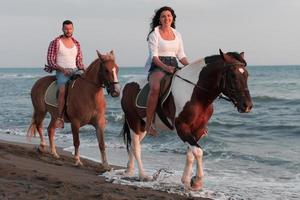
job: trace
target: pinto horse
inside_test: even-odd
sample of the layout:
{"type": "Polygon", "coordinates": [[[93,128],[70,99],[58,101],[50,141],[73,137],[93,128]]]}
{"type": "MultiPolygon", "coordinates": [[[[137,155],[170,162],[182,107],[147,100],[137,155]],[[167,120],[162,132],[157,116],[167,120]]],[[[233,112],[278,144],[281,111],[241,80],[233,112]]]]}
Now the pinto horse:
{"type": "MultiPolygon", "coordinates": [[[[223,53],[220,49],[220,55],[209,56],[199,60],[177,71],[174,75],[170,95],[166,101],[168,105],[163,108],[168,113],[167,118],[172,124],[180,139],[188,145],[186,157],[186,163],[182,178],[181,180],[185,187],[197,190],[202,188],[203,168],[202,161],[203,151],[197,143],[201,137],[207,134],[207,124],[213,113],[213,102],[221,94],[225,95],[237,108],[240,113],[249,113],[253,105],[247,84],[248,73],[246,67],[246,62],[244,59],[244,53],[239,53],[233,52],[223,53]],[[197,162],[197,167],[196,176],[191,179],[192,167],[195,158],[197,162]]],[[[142,82],[131,82],[126,84],[123,90],[121,102],[122,108],[125,115],[125,122],[123,128],[123,134],[127,147],[129,159],[125,173],[128,175],[132,175],[134,168],[134,157],[137,161],[140,180],[151,180],[151,178],[144,173],[141,157],[141,148],[140,143],[146,134],[145,129],[145,122],[146,112],[144,108],[136,106],[136,98],[146,80],[142,82]]],[[[164,130],[172,130],[163,124],[157,114],[153,123],[155,127],[164,130]]]]}
{"type": "MultiPolygon", "coordinates": [[[[116,63],[113,51],[102,56],[97,50],[98,58],[90,64],[90,66],[85,70],[84,74],[68,86],[68,94],[66,101],[65,121],[70,122],[73,136],[73,142],[75,149],[75,165],[82,165],[79,154],[79,147],[80,143],[79,138],[79,128],[85,125],[89,124],[95,127],[103,166],[108,167],[105,149],[104,134],[104,130],[106,122],[105,115],[106,107],[106,103],[104,95],[104,89],[105,87],[112,97],[117,97],[120,93],[120,86],[118,80],[118,67],[116,63]]],[[[42,124],[47,112],[49,112],[51,116],[51,120],[47,130],[48,132],[50,147],[50,152],[57,160],[60,156],[57,154],[54,141],[55,127],[55,121],[58,116],[58,108],[45,103],[45,96],[48,86],[55,80],[55,76],[46,76],[36,81],[31,90],[31,97],[34,110],[31,123],[28,130],[27,135],[31,137],[38,131],[41,140],[39,148],[40,151],[45,151],[45,140],[43,134],[43,128],[42,124]]]]}

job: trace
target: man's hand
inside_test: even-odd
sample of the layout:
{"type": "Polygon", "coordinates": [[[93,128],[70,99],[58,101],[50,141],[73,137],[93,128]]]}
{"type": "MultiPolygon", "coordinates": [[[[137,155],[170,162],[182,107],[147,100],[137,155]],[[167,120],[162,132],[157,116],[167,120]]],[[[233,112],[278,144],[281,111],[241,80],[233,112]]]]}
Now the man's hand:
{"type": "Polygon", "coordinates": [[[59,67],[59,71],[60,71],[66,76],[70,76],[71,74],[71,70],[63,68],[64,67],[59,67]]]}
{"type": "Polygon", "coordinates": [[[72,71],[68,69],[64,69],[63,73],[64,73],[65,76],[70,76],[72,73],[72,71]]]}

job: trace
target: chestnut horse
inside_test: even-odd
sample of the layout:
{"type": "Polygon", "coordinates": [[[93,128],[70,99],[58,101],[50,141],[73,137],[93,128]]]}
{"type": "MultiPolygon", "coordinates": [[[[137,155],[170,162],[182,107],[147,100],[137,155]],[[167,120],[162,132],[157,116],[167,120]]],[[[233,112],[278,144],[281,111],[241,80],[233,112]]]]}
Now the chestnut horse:
{"type": "MultiPolygon", "coordinates": [[[[207,124],[213,113],[213,102],[221,94],[225,95],[237,108],[239,112],[244,113],[250,112],[252,107],[252,103],[247,84],[248,73],[246,67],[246,62],[244,59],[244,53],[229,52],[225,54],[220,49],[220,55],[209,56],[199,60],[179,70],[175,73],[171,87],[171,93],[166,101],[167,105],[162,108],[166,110],[167,116],[167,120],[173,124],[180,139],[187,144],[188,148],[186,156],[186,163],[182,178],[181,180],[185,187],[197,190],[202,188],[203,168],[202,163],[203,151],[197,143],[201,137],[207,134],[207,124]],[[196,176],[191,179],[192,167],[195,158],[197,162],[197,167],[196,176]]],[[[140,180],[151,180],[151,177],[145,175],[142,164],[140,143],[146,134],[145,129],[145,119],[146,113],[144,108],[136,107],[136,97],[141,89],[146,80],[142,82],[131,82],[126,84],[123,90],[121,102],[122,108],[125,115],[125,121],[123,129],[123,133],[124,139],[127,144],[127,148],[129,159],[125,173],[131,175],[134,169],[134,157],[137,161],[140,180]]],[[[155,127],[164,130],[172,130],[162,123],[157,114],[153,123],[155,127]]]]}
{"type": "MultiPolygon", "coordinates": [[[[118,67],[115,61],[113,51],[105,55],[100,54],[97,50],[98,57],[85,71],[83,75],[68,86],[68,95],[66,99],[66,105],[65,120],[71,123],[71,127],[73,136],[73,142],[75,149],[75,165],[82,165],[79,154],[79,147],[80,143],[79,138],[79,128],[85,125],[89,124],[95,127],[97,137],[102,159],[102,163],[106,168],[108,165],[105,149],[104,134],[104,130],[106,122],[105,115],[106,107],[106,103],[104,95],[104,88],[107,89],[112,97],[117,97],[120,93],[120,86],[118,80],[118,67]]],[[[32,120],[27,135],[31,138],[38,130],[41,142],[38,150],[45,151],[45,140],[43,134],[43,128],[42,124],[47,112],[49,112],[51,116],[51,120],[47,130],[48,132],[50,147],[50,153],[56,158],[60,158],[56,151],[54,140],[55,128],[55,121],[58,116],[58,111],[57,107],[51,106],[45,103],[45,94],[48,87],[55,80],[55,76],[46,76],[36,81],[31,90],[31,97],[34,110],[32,120]]]]}

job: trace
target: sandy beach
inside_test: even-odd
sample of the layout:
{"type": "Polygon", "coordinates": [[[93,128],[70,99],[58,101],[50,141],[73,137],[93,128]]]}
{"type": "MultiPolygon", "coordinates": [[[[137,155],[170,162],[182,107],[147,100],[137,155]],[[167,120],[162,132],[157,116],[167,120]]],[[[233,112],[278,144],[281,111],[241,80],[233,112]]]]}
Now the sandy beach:
{"type": "MultiPolygon", "coordinates": [[[[35,145],[31,144],[11,142],[0,140],[0,199],[88,199],[127,200],[140,199],[162,199],[166,200],[177,199],[202,199],[196,198],[186,197],[159,191],[131,186],[113,184],[105,181],[104,177],[97,176],[105,171],[100,164],[86,159],[82,159],[84,166],[79,168],[73,165],[73,159],[71,153],[59,149],[60,159],[56,160],[46,153],[42,154],[38,153],[35,149],[35,145]]],[[[114,165],[115,169],[121,168],[114,165]]]]}

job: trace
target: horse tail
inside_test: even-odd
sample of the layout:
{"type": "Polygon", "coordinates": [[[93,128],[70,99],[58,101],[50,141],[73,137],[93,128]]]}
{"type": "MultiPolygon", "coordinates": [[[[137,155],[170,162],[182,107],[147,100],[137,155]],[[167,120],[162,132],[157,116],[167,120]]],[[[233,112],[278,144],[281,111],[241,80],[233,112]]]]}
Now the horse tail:
{"type": "Polygon", "coordinates": [[[35,118],[34,117],[35,115],[33,114],[31,122],[27,130],[27,139],[30,141],[33,136],[36,136],[37,127],[35,118]]]}
{"type": "Polygon", "coordinates": [[[126,144],[127,152],[129,152],[129,148],[131,145],[131,137],[129,125],[127,121],[126,116],[125,117],[124,123],[122,131],[124,142],[126,144]]]}

